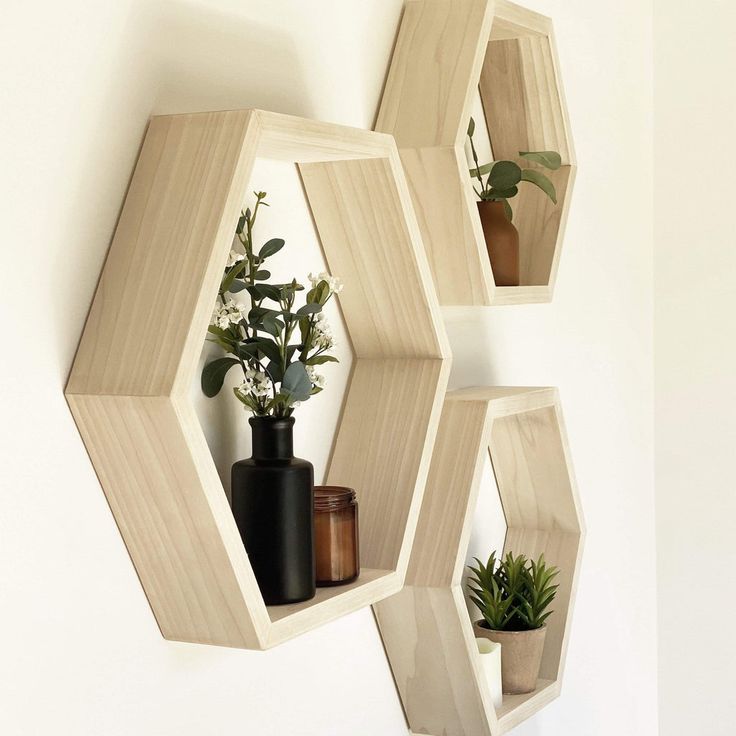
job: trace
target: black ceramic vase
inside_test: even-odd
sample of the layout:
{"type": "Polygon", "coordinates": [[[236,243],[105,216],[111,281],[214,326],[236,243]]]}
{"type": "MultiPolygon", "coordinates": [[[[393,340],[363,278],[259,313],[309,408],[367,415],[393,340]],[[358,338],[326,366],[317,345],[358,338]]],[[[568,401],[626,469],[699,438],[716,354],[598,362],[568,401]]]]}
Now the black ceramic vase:
{"type": "Polygon", "coordinates": [[[266,605],[286,604],[307,600],[315,595],[314,515],[313,508],[313,467],[311,463],[293,456],[293,434],[294,418],[252,417],[249,421],[252,428],[252,457],[235,463],[232,467],[231,493],[233,514],[266,605]]]}

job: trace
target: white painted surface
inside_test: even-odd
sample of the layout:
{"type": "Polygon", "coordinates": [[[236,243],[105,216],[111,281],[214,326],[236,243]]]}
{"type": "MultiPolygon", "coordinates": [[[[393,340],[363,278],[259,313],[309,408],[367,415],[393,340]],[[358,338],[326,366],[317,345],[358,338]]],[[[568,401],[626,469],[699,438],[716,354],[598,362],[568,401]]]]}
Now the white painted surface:
{"type": "MultiPolygon", "coordinates": [[[[255,106],[368,128],[373,121],[400,13],[401,0],[244,3],[229,0],[71,1],[4,4],[0,66],[3,71],[0,166],[3,237],[0,253],[0,311],[4,335],[0,373],[0,646],[0,732],[5,736],[191,736],[249,733],[258,736],[399,736],[405,733],[402,713],[370,611],[362,611],[267,653],[243,652],[165,642],[160,636],[61,393],[149,114],[255,106]]],[[[535,0],[531,6],[554,17],[580,167],[554,305],[446,312],[456,358],[454,386],[488,382],[560,386],[589,532],[562,699],[516,732],[520,736],[652,736],[656,731],[652,428],[651,13],[633,0],[535,0]]],[[[301,455],[320,454],[318,439],[304,440],[301,455]]]]}
{"type": "Polygon", "coordinates": [[[697,6],[683,0],[655,1],[655,167],[657,184],[655,199],[655,237],[656,455],[659,617],[659,688],[661,736],[732,736],[736,731],[736,642],[730,632],[734,607],[736,502],[733,461],[736,444],[736,347],[733,322],[736,311],[736,226],[731,152],[736,124],[736,90],[734,86],[736,6],[728,1],[710,0],[697,6]],[[683,193],[685,180],[698,171],[704,188],[698,196],[683,193]]]}

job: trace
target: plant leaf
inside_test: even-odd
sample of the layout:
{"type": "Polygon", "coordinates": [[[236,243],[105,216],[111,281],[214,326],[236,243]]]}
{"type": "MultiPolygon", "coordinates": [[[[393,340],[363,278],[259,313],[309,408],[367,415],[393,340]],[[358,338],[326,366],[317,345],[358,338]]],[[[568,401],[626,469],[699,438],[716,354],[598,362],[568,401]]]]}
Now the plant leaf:
{"type": "Polygon", "coordinates": [[[234,279],[227,290],[231,293],[238,293],[246,288],[246,284],[243,280],[234,279]]]}
{"type": "Polygon", "coordinates": [[[278,337],[284,328],[284,323],[280,320],[269,314],[267,314],[262,319],[260,327],[261,329],[274,337],[278,337]]]}
{"type": "Polygon", "coordinates": [[[556,191],[553,184],[547,176],[541,172],[533,169],[526,169],[522,171],[522,180],[535,184],[538,187],[557,205],[556,191]]]}
{"type": "Polygon", "coordinates": [[[304,401],[309,398],[312,387],[311,381],[304,365],[300,361],[295,361],[289,365],[284,374],[280,388],[280,392],[286,395],[292,401],[304,401]]]}
{"type": "Polygon", "coordinates": [[[473,136],[473,135],[475,131],[475,122],[472,116],[471,115],[467,132],[468,137],[469,136],[473,136]]]}
{"type": "Polygon", "coordinates": [[[201,385],[203,393],[208,397],[212,398],[218,394],[222,387],[227,372],[235,365],[239,364],[238,359],[225,357],[217,359],[207,364],[203,369],[201,377],[201,385]]]}
{"type": "Polygon", "coordinates": [[[231,285],[235,279],[237,277],[245,270],[248,265],[247,259],[234,265],[222,280],[220,290],[223,293],[229,291],[231,285]]]}
{"type": "Polygon", "coordinates": [[[520,182],[521,178],[522,170],[517,164],[512,161],[507,161],[504,160],[495,162],[488,176],[488,184],[493,188],[501,191],[510,189],[520,182]]]}
{"type": "Polygon", "coordinates": [[[263,281],[269,279],[271,276],[271,272],[267,270],[263,269],[264,270],[259,270],[255,271],[252,275],[253,279],[256,280],[263,281]]]}
{"type": "Polygon", "coordinates": [[[280,363],[281,359],[281,355],[279,347],[273,340],[262,338],[257,341],[257,344],[258,351],[262,353],[271,361],[280,363]]]}
{"type": "Polygon", "coordinates": [[[330,362],[340,362],[336,357],[328,355],[319,355],[306,359],[306,365],[319,365],[330,362]]]}
{"type": "Polygon", "coordinates": [[[490,163],[482,165],[476,169],[470,169],[469,173],[471,177],[477,177],[479,175],[489,174],[495,163],[496,162],[490,162],[490,163]]]}
{"type": "Polygon", "coordinates": [[[502,190],[492,189],[488,192],[488,196],[493,199],[499,200],[502,199],[507,199],[516,196],[518,193],[518,186],[514,186],[506,190],[502,190]]]}
{"type": "Polygon", "coordinates": [[[246,288],[253,297],[258,300],[266,298],[276,301],[280,301],[281,295],[280,290],[271,285],[260,283],[262,284],[248,285],[246,288]]]}
{"type": "Polygon", "coordinates": [[[273,238],[266,242],[259,251],[258,256],[262,259],[269,257],[273,255],[283,248],[285,241],[280,238],[273,238]]]}
{"type": "Polygon", "coordinates": [[[307,303],[315,303],[323,306],[329,298],[330,294],[329,289],[329,284],[325,281],[320,281],[317,285],[308,292],[306,298],[307,303]]]}
{"type": "Polygon", "coordinates": [[[521,157],[533,162],[540,164],[548,169],[555,170],[560,168],[561,164],[561,158],[560,154],[554,151],[524,152],[519,151],[521,157]]]}

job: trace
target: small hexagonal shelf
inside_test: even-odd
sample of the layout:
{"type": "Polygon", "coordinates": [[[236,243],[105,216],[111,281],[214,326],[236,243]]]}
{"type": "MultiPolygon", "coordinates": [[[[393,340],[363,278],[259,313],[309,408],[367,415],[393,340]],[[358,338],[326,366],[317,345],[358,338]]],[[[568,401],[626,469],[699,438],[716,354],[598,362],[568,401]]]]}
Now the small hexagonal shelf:
{"type": "Polygon", "coordinates": [[[442,305],[492,305],[551,301],[575,171],[575,162],[550,19],[503,0],[409,0],[406,5],[375,129],[394,135],[398,144],[442,305]],[[548,173],[556,188],[559,202],[555,206],[537,187],[521,187],[513,201],[514,220],[520,235],[520,286],[495,286],[464,150],[471,108],[479,90],[494,157],[519,160],[519,151],[557,150],[563,159],[561,169],[548,173]]]}
{"type": "Polygon", "coordinates": [[[449,392],[446,398],[405,586],[400,593],[377,604],[374,609],[412,734],[439,736],[500,736],[530,716],[559,694],[576,579],[582,550],[583,527],[557,391],[549,388],[478,388],[449,392]],[[543,552],[548,561],[560,567],[558,595],[550,618],[537,690],[527,695],[505,695],[500,710],[495,710],[480,662],[462,583],[467,550],[483,468],[489,451],[507,527],[504,550],[536,557],[543,552]]]}
{"type": "Polygon", "coordinates": [[[170,639],[245,648],[267,648],[399,590],[405,575],[447,379],[449,350],[396,145],[391,136],[260,111],[249,110],[155,117],[151,120],[66,389],[67,399],[163,635],[170,639]],[[354,349],[353,370],[326,480],[358,489],[361,518],[361,576],[353,585],[320,589],[314,600],[287,606],[265,607],[188,392],[191,385],[256,155],[297,163],[328,265],[346,284],[339,301],[354,349]]]}

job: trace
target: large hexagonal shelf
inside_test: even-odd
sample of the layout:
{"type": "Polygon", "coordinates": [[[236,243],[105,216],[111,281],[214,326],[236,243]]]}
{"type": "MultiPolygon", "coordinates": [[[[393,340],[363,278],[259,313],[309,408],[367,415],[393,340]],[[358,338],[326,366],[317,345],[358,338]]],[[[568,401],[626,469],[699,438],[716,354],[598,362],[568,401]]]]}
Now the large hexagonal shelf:
{"type": "Polygon", "coordinates": [[[374,606],[377,619],[412,733],[436,736],[499,736],[517,725],[559,694],[573,598],[582,547],[583,526],[556,389],[514,388],[477,388],[450,392],[446,399],[404,590],[374,606]],[[550,617],[538,687],[532,694],[504,696],[502,708],[495,711],[480,663],[462,584],[469,538],[485,460],[489,451],[507,527],[504,549],[537,557],[542,551],[548,561],[560,567],[558,594],[550,617]]]}
{"type": "Polygon", "coordinates": [[[233,111],[152,118],[66,389],[66,396],[163,635],[171,639],[246,648],[265,648],[400,590],[406,570],[446,384],[449,353],[427,263],[395,143],[391,136],[259,111],[233,111]],[[193,406],[188,395],[239,214],[248,193],[251,168],[256,155],[297,163],[328,265],[347,284],[340,303],[356,358],[326,482],[353,486],[360,492],[362,576],[350,586],[321,589],[313,600],[289,606],[265,607],[193,406]]]}
{"type": "Polygon", "coordinates": [[[488,305],[551,301],[574,176],[575,163],[550,19],[503,0],[409,0],[406,5],[375,129],[395,135],[405,167],[422,233],[442,305],[488,305]],[[561,154],[563,166],[550,174],[558,193],[558,205],[553,205],[537,187],[521,187],[514,202],[514,221],[520,233],[521,286],[500,288],[495,285],[475,201],[464,148],[473,99],[479,90],[495,159],[518,159],[519,151],[556,150],[561,154]]]}

